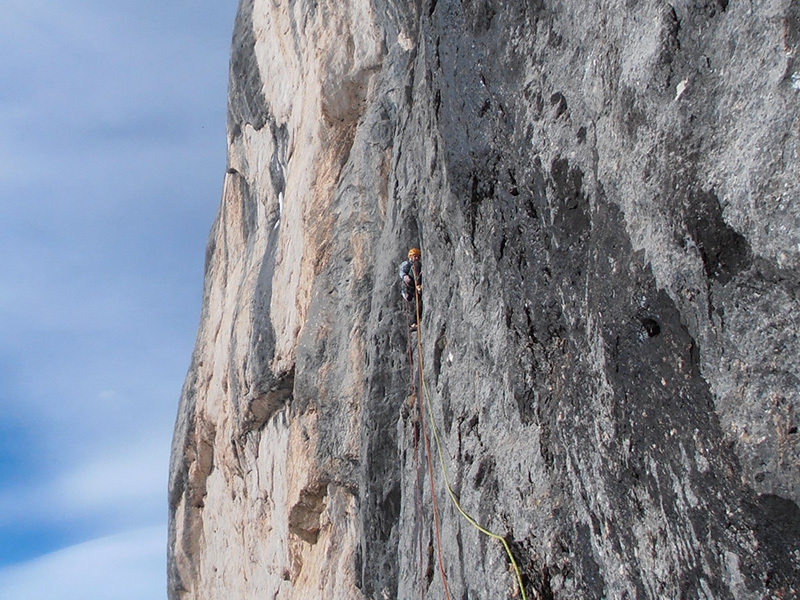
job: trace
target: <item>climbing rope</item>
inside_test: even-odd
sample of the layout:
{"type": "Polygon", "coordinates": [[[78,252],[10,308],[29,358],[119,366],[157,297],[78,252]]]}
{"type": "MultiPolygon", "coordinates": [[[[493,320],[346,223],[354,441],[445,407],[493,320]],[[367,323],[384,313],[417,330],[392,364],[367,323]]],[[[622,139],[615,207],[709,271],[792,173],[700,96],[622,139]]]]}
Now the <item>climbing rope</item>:
{"type": "MultiPolygon", "coordinates": [[[[420,410],[422,413],[421,424],[423,440],[425,444],[425,449],[429,473],[432,501],[435,535],[437,547],[438,563],[445,593],[447,600],[451,599],[449,588],[443,564],[443,555],[441,547],[441,537],[437,502],[434,483],[434,475],[429,438],[427,431],[422,404],[420,404],[420,410]]],[[[424,386],[422,361],[421,354],[418,354],[419,382],[424,386]]],[[[416,315],[418,325],[420,320],[419,309],[419,295],[417,291],[416,315]]],[[[418,348],[419,346],[419,325],[417,329],[418,335],[418,348]]],[[[419,402],[424,403],[421,393],[419,402]]]]}
{"type": "MultiPolygon", "coordinates": [[[[407,345],[407,350],[409,362],[410,373],[411,389],[412,399],[416,400],[417,395],[416,382],[414,372],[413,355],[412,346],[409,342],[407,345]]],[[[405,301],[405,309],[407,327],[406,331],[410,331],[409,301],[405,301]]]]}
{"type": "MultiPolygon", "coordinates": [[[[419,460],[419,438],[420,432],[419,417],[417,417],[413,424],[414,467],[415,473],[415,507],[414,530],[414,537],[417,541],[419,561],[418,571],[420,579],[420,599],[424,600],[425,590],[422,581],[424,566],[423,543],[423,536],[420,516],[422,508],[422,489],[419,460]]],[[[410,385],[411,397],[415,410],[418,410],[416,383],[414,373],[412,344],[408,342],[407,346],[410,372],[410,385]]],[[[410,331],[410,323],[408,301],[406,301],[405,306],[406,321],[407,327],[406,331],[410,331]]]]}
{"type": "MultiPolygon", "coordinates": [[[[423,440],[425,445],[425,449],[430,483],[432,504],[438,564],[446,599],[451,600],[451,596],[443,563],[443,555],[441,547],[441,540],[437,501],[434,483],[434,474],[429,441],[426,428],[424,410],[420,407],[420,420],[423,440]]],[[[416,320],[419,324],[419,296],[417,292],[416,303],[416,320]]],[[[421,359],[421,355],[418,361],[420,382],[422,382],[422,377],[423,373],[421,359]]],[[[417,387],[413,377],[413,362],[412,363],[412,390],[416,390],[417,387]]],[[[409,342],[409,358],[413,361],[413,357],[411,351],[411,345],[409,342]]],[[[407,321],[408,323],[408,301],[406,305],[407,321]]],[[[420,549],[420,562],[422,565],[422,554],[420,549]]],[[[422,576],[422,570],[420,567],[420,579],[422,576]]],[[[424,597],[424,591],[421,591],[422,596],[424,597]]],[[[420,402],[422,402],[421,394],[420,396],[420,402]]]]}
{"type": "Polygon", "coordinates": [[[422,581],[424,565],[423,544],[423,535],[420,516],[422,507],[422,489],[419,462],[419,426],[415,422],[414,429],[414,462],[416,482],[415,487],[415,536],[417,541],[419,561],[418,571],[420,579],[420,599],[424,600],[425,590],[422,581]]]}
{"type": "MultiPolygon", "coordinates": [[[[419,377],[421,392],[421,402],[425,404],[436,444],[442,472],[449,496],[459,513],[474,527],[480,532],[491,538],[501,542],[507,554],[515,572],[518,585],[523,600],[528,600],[522,579],[521,571],[506,539],[482,526],[463,509],[450,483],[446,466],[441,442],[436,425],[429,393],[423,377],[423,366],[421,340],[422,339],[421,322],[419,307],[419,291],[415,286],[416,294],[417,345],[418,353],[419,377]]],[[[428,455],[430,466],[430,451],[427,447],[428,455]]],[[[425,419],[423,414],[423,433],[425,419]]],[[[537,600],[539,596],[535,592],[537,600]]],[[[426,437],[426,447],[428,442],[426,437]]]]}

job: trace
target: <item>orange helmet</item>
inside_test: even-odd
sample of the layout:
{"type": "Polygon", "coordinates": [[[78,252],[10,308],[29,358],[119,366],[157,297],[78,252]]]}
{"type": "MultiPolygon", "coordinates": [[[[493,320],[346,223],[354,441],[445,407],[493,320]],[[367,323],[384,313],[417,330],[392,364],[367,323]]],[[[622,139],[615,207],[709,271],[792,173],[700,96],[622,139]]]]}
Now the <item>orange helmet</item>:
{"type": "Polygon", "coordinates": [[[419,259],[421,256],[421,252],[419,248],[413,248],[409,250],[408,255],[409,260],[419,259]]]}

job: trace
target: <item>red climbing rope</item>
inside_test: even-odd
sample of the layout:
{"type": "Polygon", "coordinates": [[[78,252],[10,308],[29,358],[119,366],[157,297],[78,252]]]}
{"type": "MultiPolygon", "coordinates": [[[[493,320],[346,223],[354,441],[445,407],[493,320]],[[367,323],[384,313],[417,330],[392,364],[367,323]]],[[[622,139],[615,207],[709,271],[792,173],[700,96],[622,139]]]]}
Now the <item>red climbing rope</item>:
{"type": "MultiPolygon", "coordinates": [[[[437,551],[438,564],[446,599],[451,600],[451,596],[443,563],[443,558],[438,510],[434,481],[434,474],[430,444],[425,422],[425,415],[423,405],[424,399],[420,393],[418,398],[419,402],[414,402],[418,407],[423,438],[429,475],[437,551]]],[[[416,313],[418,358],[421,357],[421,341],[419,333],[419,323],[420,319],[419,308],[419,291],[416,289],[416,313]]],[[[409,357],[412,362],[412,390],[418,389],[413,376],[413,356],[409,339],[409,357]]],[[[417,360],[419,371],[419,381],[422,381],[423,374],[421,360],[417,360]]],[[[406,301],[406,311],[408,323],[408,301],[406,301]]],[[[422,560],[422,554],[420,549],[420,557],[422,560]]]]}
{"type": "MultiPolygon", "coordinates": [[[[425,403],[424,394],[419,394],[419,404],[422,414],[421,422],[429,473],[436,540],[437,544],[438,562],[446,599],[450,600],[451,598],[443,563],[443,559],[438,511],[434,482],[434,474],[429,439],[427,432],[424,415],[423,403],[425,403]]],[[[421,337],[421,331],[420,297],[419,286],[415,285],[415,298],[416,326],[418,357],[417,363],[418,365],[420,388],[423,380],[421,337]]],[[[415,273],[415,284],[419,281],[419,274],[416,263],[414,267],[415,273]]]]}
{"type": "MultiPolygon", "coordinates": [[[[414,371],[412,346],[409,338],[407,345],[410,373],[410,388],[412,405],[416,413],[413,425],[414,464],[415,478],[415,505],[414,536],[417,542],[419,559],[418,571],[420,580],[420,599],[424,600],[425,588],[422,582],[424,569],[423,536],[420,517],[422,508],[422,489],[419,459],[419,447],[420,419],[424,418],[424,414],[420,414],[419,405],[416,401],[417,393],[414,371]]],[[[405,301],[405,308],[406,321],[407,327],[406,331],[410,331],[409,302],[405,301]]]]}
{"type": "MultiPolygon", "coordinates": [[[[501,542],[505,550],[516,575],[519,593],[523,600],[528,600],[520,568],[508,542],[504,537],[489,530],[481,525],[462,508],[459,500],[451,487],[447,473],[442,446],[438,433],[427,388],[423,376],[423,367],[421,341],[421,329],[419,289],[417,289],[417,340],[419,373],[418,388],[420,392],[420,406],[423,413],[426,408],[430,419],[431,427],[436,444],[446,488],[455,508],[469,523],[482,533],[501,542]]],[[[425,427],[425,420],[423,414],[423,428],[428,456],[429,470],[431,465],[430,448],[425,427]]],[[[538,592],[534,589],[534,597],[540,599],[538,592]]],[[[449,593],[445,582],[445,592],[449,599],[449,593]]],[[[437,542],[439,533],[437,522],[437,542]]]]}

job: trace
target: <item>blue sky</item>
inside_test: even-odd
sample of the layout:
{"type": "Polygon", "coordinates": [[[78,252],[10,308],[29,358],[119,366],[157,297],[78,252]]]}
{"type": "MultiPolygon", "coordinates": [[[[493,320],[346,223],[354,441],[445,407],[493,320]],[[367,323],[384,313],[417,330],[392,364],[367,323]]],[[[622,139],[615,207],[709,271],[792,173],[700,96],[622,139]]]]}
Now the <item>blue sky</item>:
{"type": "Polygon", "coordinates": [[[168,453],[179,393],[191,355],[200,309],[204,247],[218,205],[225,165],[225,106],[230,39],[237,1],[227,0],[4,0],[1,6],[0,71],[0,596],[3,600],[54,599],[146,600],[165,598],[166,492],[168,453]]]}

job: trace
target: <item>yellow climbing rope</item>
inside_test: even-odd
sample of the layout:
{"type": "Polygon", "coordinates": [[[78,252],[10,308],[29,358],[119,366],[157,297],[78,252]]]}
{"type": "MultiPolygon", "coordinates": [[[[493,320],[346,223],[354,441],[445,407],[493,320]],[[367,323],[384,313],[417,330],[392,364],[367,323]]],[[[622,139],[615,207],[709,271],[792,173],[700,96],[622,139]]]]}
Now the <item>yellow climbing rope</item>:
{"type": "Polygon", "coordinates": [[[483,527],[462,508],[458,499],[451,487],[444,458],[442,446],[435,421],[430,398],[423,374],[423,365],[421,339],[422,340],[419,290],[416,288],[416,306],[417,340],[418,357],[420,374],[420,384],[422,388],[421,398],[426,406],[431,425],[443,475],[449,496],[459,513],[474,527],[480,532],[492,538],[501,542],[514,569],[522,600],[528,600],[523,583],[521,571],[505,538],[483,527]]]}

